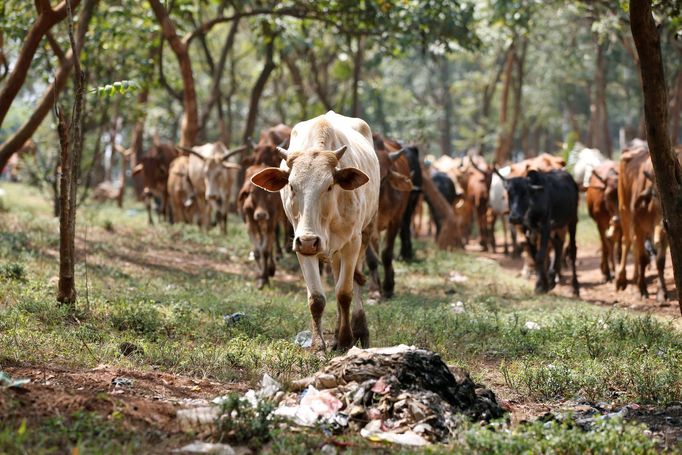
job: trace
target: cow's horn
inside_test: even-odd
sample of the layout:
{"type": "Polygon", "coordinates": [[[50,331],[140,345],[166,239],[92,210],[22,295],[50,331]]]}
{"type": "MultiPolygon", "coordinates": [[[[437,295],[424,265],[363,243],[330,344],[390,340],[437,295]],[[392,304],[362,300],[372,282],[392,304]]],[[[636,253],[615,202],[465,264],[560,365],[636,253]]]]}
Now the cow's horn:
{"type": "Polygon", "coordinates": [[[276,149],[282,159],[286,161],[288,158],[288,151],[285,149],[279,146],[277,146],[276,149]]]}
{"type": "Polygon", "coordinates": [[[395,161],[404,153],[404,149],[401,148],[400,150],[393,152],[389,153],[389,157],[391,161],[395,161]]]}
{"type": "Polygon", "coordinates": [[[496,165],[493,164],[493,172],[505,183],[506,183],[508,179],[506,177],[502,176],[498,169],[497,169],[496,165]]]}
{"type": "Polygon", "coordinates": [[[592,174],[595,178],[603,184],[606,184],[605,179],[598,174],[597,172],[593,171],[592,174]]]}
{"type": "Polygon", "coordinates": [[[176,145],[175,148],[181,152],[192,153],[193,151],[191,148],[185,147],[181,145],[176,145]]]}
{"type": "Polygon", "coordinates": [[[475,170],[485,175],[486,173],[486,172],[482,170],[478,167],[474,159],[469,158],[469,161],[471,165],[472,165],[475,170]]]}
{"type": "Polygon", "coordinates": [[[228,152],[222,159],[222,161],[226,161],[231,157],[237,154],[243,153],[248,147],[249,146],[245,144],[245,145],[240,146],[231,151],[228,150],[228,152]]]}
{"type": "Polygon", "coordinates": [[[333,152],[338,160],[340,161],[340,160],[344,154],[348,146],[344,145],[342,146],[333,152]]]}

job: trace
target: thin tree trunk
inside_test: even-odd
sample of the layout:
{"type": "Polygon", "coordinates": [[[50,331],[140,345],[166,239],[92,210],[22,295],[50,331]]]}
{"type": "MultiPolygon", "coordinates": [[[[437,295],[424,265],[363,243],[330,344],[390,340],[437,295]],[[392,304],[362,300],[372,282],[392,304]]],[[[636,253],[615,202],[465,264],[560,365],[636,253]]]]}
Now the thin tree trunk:
{"type": "MultiPolygon", "coordinates": [[[[0,125],[1,125],[14,100],[25,81],[33,58],[41,42],[44,35],[56,24],[64,19],[67,13],[66,8],[66,4],[63,0],[57,7],[52,8],[48,0],[40,0],[35,2],[39,13],[38,18],[28,32],[24,40],[16,62],[11,72],[6,80],[3,88],[0,92],[0,125]]],[[[71,7],[75,8],[78,4],[80,0],[73,0],[71,7]]]]}
{"type": "Polygon", "coordinates": [[[664,218],[664,224],[670,245],[676,286],[681,314],[682,310],[682,211],[682,169],[672,148],[668,128],[668,108],[665,78],[659,33],[652,15],[650,0],[630,0],[629,5],[631,29],[640,60],[640,65],[648,141],[664,218]]]}
{"type": "Polygon", "coordinates": [[[68,30],[69,38],[74,57],[74,104],[68,128],[65,120],[63,110],[59,105],[55,108],[58,119],[58,129],[61,153],[60,204],[60,256],[58,290],[57,300],[62,304],[73,306],[76,301],[75,276],[74,270],[75,258],[75,233],[76,215],[77,183],[80,170],[80,162],[83,140],[82,122],[83,102],[86,81],[85,74],[81,67],[79,56],[79,47],[73,34],[72,17],[72,11],[69,4],[70,0],[66,0],[69,19],[68,30]]]}
{"type": "Polygon", "coordinates": [[[188,43],[184,42],[178,35],[165,7],[161,4],[160,0],[149,0],[150,5],[162,29],[163,35],[170,45],[177,58],[183,83],[183,100],[184,112],[181,123],[180,140],[180,145],[186,147],[190,147],[194,145],[199,131],[199,121],[197,100],[190,56],[188,48],[188,43]]]}
{"type": "Polygon", "coordinates": [[[450,85],[449,64],[446,57],[442,57],[439,62],[440,77],[439,78],[443,109],[443,115],[440,120],[440,133],[441,151],[443,155],[452,156],[453,152],[452,145],[452,140],[453,108],[452,98],[450,94],[450,85]]]}
{"type": "MultiPolygon", "coordinates": [[[[22,126],[3,143],[0,146],[0,169],[3,169],[13,154],[17,152],[33,134],[53,107],[55,98],[59,95],[65,86],[70,72],[74,64],[73,51],[69,50],[66,54],[63,65],[61,65],[56,74],[52,83],[48,86],[34,111],[22,126]]],[[[90,1],[84,3],[79,15],[77,36],[76,41],[79,51],[83,45],[83,38],[88,27],[96,1],[90,1]]]]}
{"type": "Polygon", "coordinates": [[[243,143],[246,144],[252,139],[255,129],[259,102],[270,75],[275,68],[274,57],[274,52],[275,36],[272,32],[268,23],[263,23],[264,30],[263,35],[266,41],[266,56],[264,65],[254,86],[251,92],[249,109],[243,135],[243,143]]]}
{"type": "Polygon", "coordinates": [[[594,94],[593,103],[591,107],[592,117],[593,136],[592,147],[596,147],[603,153],[610,158],[612,157],[612,148],[610,135],[608,129],[608,118],[606,98],[606,89],[607,87],[605,73],[604,45],[598,42],[596,57],[594,81],[594,94]]]}
{"type": "Polygon", "coordinates": [[[522,92],[524,75],[524,67],[528,42],[529,41],[524,37],[521,48],[521,54],[515,57],[516,69],[516,77],[513,83],[514,93],[514,100],[512,110],[512,116],[505,140],[503,152],[507,159],[510,159],[513,146],[514,138],[521,111],[522,92]]]}
{"type": "Polygon", "coordinates": [[[287,67],[291,76],[293,83],[296,92],[300,110],[300,118],[305,120],[308,116],[307,112],[308,102],[303,77],[297,65],[296,59],[291,56],[291,54],[281,56],[282,59],[287,67]]]}
{"type": "Polygon", "coordinates": [[[352,99],[352,108],[351,113],[352,117],[360,117],[362,112],[359,96],[359,86],[361,78],[361,72],[364,61],[364,45],[365,41],[362,35],[357,38],[357,47],[353,63],[352,99]]]}
{"type": "Polygon", "coordinates": [[[502,166],[508,158],[505,154],[505,144],[508,126],[508,113],[509,95],[512,79],[512,75],[515,56],[515,42],[512,42],[508,50],[503,74],[504,78],[503,83],[502,94],[500,103],[499,122],[500,131],[498,135],[494,161],[498,166],[502,166]]]}

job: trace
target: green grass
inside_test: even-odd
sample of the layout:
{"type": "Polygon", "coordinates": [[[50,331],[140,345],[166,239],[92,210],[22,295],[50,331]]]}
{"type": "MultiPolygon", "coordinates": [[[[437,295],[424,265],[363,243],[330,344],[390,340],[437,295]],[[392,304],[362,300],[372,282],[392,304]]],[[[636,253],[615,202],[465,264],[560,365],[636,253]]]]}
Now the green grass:
{"type": "MultiPolygon", "coordinates": [[[[0,363],[25,362],[88,369],[102,363],[141,370],[152,369],[227,382],[244,381],[254,384],[265,371],[285,383],[314,372],[326,361],[296,346],[293,337],[310,326],[303,280],[277,281],[262,291],[255,290],[255,265],[246,261],[250,245],[240,219],[231,216],[227,238],[214,230],[207,234],[192,226],[148,225],[140,204],[130,203],[122,210],[112,205],[82,207],[78,214],[79,261],[76,269],[79,299],[76,311],[60,307],[55,303],[55,278],[57,274],[58,224],[50,215],[49,203],[32,189],[16,184],[1,184],[8,193],[5,203],[8,212],[0,213],[0,363]],[[124,341],[143,348],[131,356],[120,355],[119,346],[124,341]],[[227,324],[222,316],[241,311],[247,316],[235,324],[227,324]]],[[[366,307],[374,347],[406,343],[439,352],[447,362],[469,369],[476,380],[503,387],[523,400],[553,404],[569,399],[664,405],[682,398],[682,334],[669,322],[553,295],[534,296],[531,283],[513,276],[490,260],[466,254],[437,252],[430,243],[417,242],[417,262],[396,264],[396,297],[389,302],[366,307]],[[465,283],[453,283],[447,278],[452,270],[469,278],[465,283]],[[454,313],[449,304],[464,301],[464,313],[454,313]],[[540,330],[528,330],[525,325],[530,321],[539,324],[540,330]]],[[[629,424],[609,423],[590,437],[576,429],[540,424],[499,431],[472,426],[461,432],[443,452],[598,452],[637,448],[642,454],[651,448],[650,440],[629,424]]],[[[22,431],[18,420],[0,430],[0,452],[11,451],[12,434],[20,448],[42,448],[80,443],[75,435],[58,431],[43,439],[41,425],[60,425],[46,421],[22,431]]],[[[324,439],[318,434],[274,436],[269,446],[275,452],[314,447],[324,439]]],[[[112,437],[112,447],[86,431],[82,443],[105,452],[131,451],[141,440],[112,437]]],[[[331,298],[323,321],[326,331],[333,331],[336,310],[331,298]]],[[[279,268],[300,277],[295,259],[287,256],[279,268]]]]}

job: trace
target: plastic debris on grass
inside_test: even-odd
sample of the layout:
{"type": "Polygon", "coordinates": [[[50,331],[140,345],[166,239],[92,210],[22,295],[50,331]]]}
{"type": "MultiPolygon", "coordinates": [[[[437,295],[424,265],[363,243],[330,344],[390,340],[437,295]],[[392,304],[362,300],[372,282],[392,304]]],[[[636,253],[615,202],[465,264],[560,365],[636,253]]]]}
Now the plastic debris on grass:
{"type": "Polygon", "coordinates": [[[524,325],[524,327],[528,330],[540,330],[541,328],[541,326],[537,323],[533,321],[527,321],[524,325]]]}
{"type": "Polygon", "coordinates": [[[294,340],[295,343],[300,346],[304,348],[310,348],[312,345],[312,335],[311,331],[305,330],[307,331],[302,331],[297,334],[294,340]]]}
{"type": "Polygon", "coordinates": [[[461,274],[457,271],[451,271],[449,275],[449,279],[451,282],[458,283],[462,283],[468,281],[468,277],[465,276],[461,274]]]}
{"type": "Polygon", "coordinates": [[[458,301],[450,304],[450,306],[452,310],[455,314],[460,314],[465,313],[465,309],[464,304],[462,301],[458,301]]]}
{"type": "Polygon", "coordinates": [[[0,370],[0,387],[14,389],[19,389],[30,382],[31,380],[27,378],[23,378],[15,379],[10,376],[6,373],[0,370]]]}
{"type": "Polygon", "coordinates": [[[242,312],[235,312],[237,313],[228,314],[223,316],[223,319],[227,325],[233,325],[237,323],[244,318],[245,318],[246,314],[242,312]]]}
{"type": "Polygon", "coordinates": [[[237,453],[230,445],[219,443],[209,443],[200,441],[196,441],[173,451],[174,453],[195,454],[203,454],[226,455],[233,455],[237,453]]]}

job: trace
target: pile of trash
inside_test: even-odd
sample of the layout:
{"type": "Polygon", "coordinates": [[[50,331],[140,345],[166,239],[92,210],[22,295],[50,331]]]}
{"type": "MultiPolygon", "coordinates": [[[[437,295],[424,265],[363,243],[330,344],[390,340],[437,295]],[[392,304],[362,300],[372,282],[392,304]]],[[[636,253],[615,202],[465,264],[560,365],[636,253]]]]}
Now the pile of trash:
{"type": "MultiPolygon", "coordinates": [[[[255,408],[261,400],[268,400],[279,404],[272,414],[297,426],[320,427],[327,433],[359,432],[363,437],[373,441],[383,441],[416,446],[445,441],[464,417],[478,421],[486,421],[503,416],[504,411],[498,404],[492,391],[476,385],[464,370],[447,367],[438,354],[406,345],[387,348],[363,349],[353,348],[345,355],[332,359],[328,365],[314,375],[294,383],[292,392],[284,393],[280,385],[268,375],[264,376],[259,391],[248,391],[244,398],[255,408]]],[[[177,413],[182,417],[204,423],[218,417],[217,409],[204,408],[177,413]]],[[[213,400],[214,405],[222,403],[220,397],[213,400]]]]}

